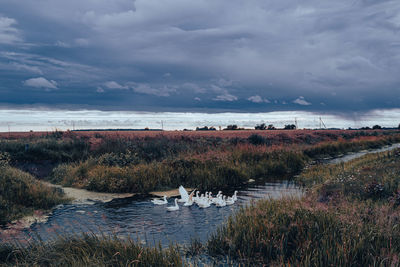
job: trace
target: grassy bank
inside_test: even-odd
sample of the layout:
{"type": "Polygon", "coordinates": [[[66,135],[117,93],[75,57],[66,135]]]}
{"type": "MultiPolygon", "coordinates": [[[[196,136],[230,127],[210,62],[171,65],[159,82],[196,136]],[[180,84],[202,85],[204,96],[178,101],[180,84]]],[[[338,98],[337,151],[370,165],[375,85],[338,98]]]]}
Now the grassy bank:
{"type": "Polygon", "coordinates": [[[14,245],[0,245],[0,266],[161,266],[183,266],[178,248],[172,246],[164,250],[159,247],[149,247],[141,245],[131,239],[123,240],[111,237],[100,237],[93,235],[84,235],[77,237],[61,237],[55,241],[46,243],[35,241],[26,247],[18,247],[14,245]]]}
{"type": "Polygon", "coordinates": [[[52,182],[83,188],[90,190],[108,192],[126,192],[145,193],[151,191],[177,187],[182,184],[204,190],[231,188],[243,184],[251,178],[257,178],[283,176],[298,172],[303,166],[305,160],[300,153],[284,151],[260,153],[244,151],[227,154],[219,158],[207,159],[193,158],[178,158],[155,162],[124,166],[112,166],[101,164],[94,159],[75,164],[61,165],[54,169],[52,176],[52,182]]]}
{"type": "MultiPolygon", "coordinates": [[[[195,187],[202,190],[228,189],[239,186],[251,179],[262,181],[276,178],[280,179],[298,174],[307,163],[316,158],[338,155],[347,152],[379,147],[400,141],[400,135],[388,136],[370,137],[366,139],[348,140],[342,139],[310,145],[287,145],[273,146],[265,143],[265,137],[252,135],[244,141],[232,140],[200,140],[194,142],[186,140],[160,140],[155,146],[153,154],[142,152],[146,150],[122,150],[122,144],[112,146],[107,144],[108,152],[84,161],[58,165],[50,176],[50,181],[67,186],[72,186],[100,192],[123,192],[146,193],[150,191],[175,188],[182,184],[189,187],[195,187]],[[111,147],[121,147],[114,152],[110,152],[111,147]],[[198,149],[200,143],[202,148],[198,149]]],[[[151,146],[141,144],[142,148],[151,146]]]]}
{"type": "Polygon", "coordinates": [[[9,166],[6,154],[0,154],[0,225],[3,225],[13,220],[21,218],[22,216],[31,214],[35,210],[47,210],[58,204],[68,201],[63,197],[63,193],[53,188],[48,187],[39,182],[29,174],[9,166]]]}
{"type": "Polygon", "coordinates": [[[398,224],[400,219],[399,198],[400,158],[400,149],[395,151],[371,155],[346,163],[328,166],[316,166],[303,172],[299,179],[310,187],[310,192],[301,200],[266,200],[258,202],[249,207],[243,209],[234,216],[211,237],[208,243],[208,252],[213,255],[226,255],[237,258],[244,258],[253,262],[275,265],[316,266],[395,266],[399,264],[400,242],[400,231],[398,224]]]}

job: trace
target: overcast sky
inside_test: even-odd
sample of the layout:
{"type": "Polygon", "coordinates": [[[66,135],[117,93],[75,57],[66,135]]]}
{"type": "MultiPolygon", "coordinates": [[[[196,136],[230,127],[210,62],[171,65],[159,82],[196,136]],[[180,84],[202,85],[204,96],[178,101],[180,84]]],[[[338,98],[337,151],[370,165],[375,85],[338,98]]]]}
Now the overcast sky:
{"type": "Polygon", "coordinates": [[[217,111],[264,112],[282,110],[296,110],[350,113],[381,109],[400,108],[400,2],[380,0],[302,0],[195,0],[135,0],[1,0],[0,9],[0,105],[16,107],[38,106],[78,109],[168,111],[217,111]]]}

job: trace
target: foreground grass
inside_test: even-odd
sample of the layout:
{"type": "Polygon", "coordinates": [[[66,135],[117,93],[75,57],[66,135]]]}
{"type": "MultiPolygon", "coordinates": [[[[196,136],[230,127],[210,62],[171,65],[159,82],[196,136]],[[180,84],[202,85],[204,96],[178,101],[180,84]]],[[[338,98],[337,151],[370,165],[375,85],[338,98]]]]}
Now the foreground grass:
{"type": "Polygon", "coordinates": [[[88,234],[78,237],[59,237],[56,241],[45,243],[39,241],[35,241],[26,247],[20,247],[13,245],[0,245],[0,266],[183,266],[178,248],[171,246],[167,249],[161,249],[161,247],[149,247],[141,245],[131,239],[122,240],[117,238],[112,237],[89,235],[88,234]]]}
{"type": "Polygon", "coordinates": [[[34,210],[46,210],[50,209],[56,205],[68,201],[64,197],[62,192],[44,185],[38,181],[29,174],[9,166],[8,164],[0,161],[0,226],[5,224],[11,221],[33,213],[34,210]]]}
{"type": "Polygon", "coordinates": [[[299,200],[284,199],[278,200],[264,200],[243,209],[234,216],[211,237],[207,245],[209,253],[213,255],[227,255],[238,258],[244,258],[251,262],[275,265],[316,266],[396,266],[400,264],[398,256],[400,252],[400,230],[398,226],[400,221],[399,195],[400,161],[400,150],[371,155],[343,164],[327,166],[317,166],[305,171],[299,179],[310,186],[310,191],[307,196],[299,200]]]}

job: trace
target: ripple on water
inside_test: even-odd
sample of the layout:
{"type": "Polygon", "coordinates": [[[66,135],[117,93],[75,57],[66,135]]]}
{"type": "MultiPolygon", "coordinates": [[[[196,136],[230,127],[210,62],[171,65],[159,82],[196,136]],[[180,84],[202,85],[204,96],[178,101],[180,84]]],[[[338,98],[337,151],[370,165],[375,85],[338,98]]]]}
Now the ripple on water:
{"type": "MultiPolygon", "coordinates": [[[[39,236],[44,240],[53,239],[56,235],[73,234],[79,234],[85,232],[91,232],[95,234],[113,234],[119,237],[128,237],[139,238],[150,245],[160,242],[163,246],[167,246],[172,242],[183,244],[188,244],[192,238],[198,238],[202,241],[206,241],[209,235],[219,226],[235,211],[241,206],[249,204],[253,199],[270,198],[278,198],[284,196],[302,196],[303,190],[292,182],[283,181],[253,186],[239,191],[238,200],[235,205],[219,208],[212,205],[210,208],[202,209],[195,205],[188,207],[180,206],[180,210],[175,212],[167,212],[165,205],[154,205],[150,202],[150,198],[140,199],[136,198],[118,199],[108,203],[82,204],[68,204],[58,206],[53,212],[46,223],[39,223],[24,231],[20,238],[25,240],[26,236],[39,236]]],[[[170,198],[168,205],[173,205],[174,198],[170,198]]]]}

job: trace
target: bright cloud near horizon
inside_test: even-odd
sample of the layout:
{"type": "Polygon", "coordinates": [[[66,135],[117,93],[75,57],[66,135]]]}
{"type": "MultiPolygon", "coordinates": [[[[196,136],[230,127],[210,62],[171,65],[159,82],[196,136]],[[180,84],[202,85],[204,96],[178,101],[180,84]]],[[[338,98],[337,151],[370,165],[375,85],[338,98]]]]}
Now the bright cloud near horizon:
{"type": "Polygon", "coordinates": [[[318,1],[272,0],[239,1],[235,0],[162,1],[158,0],[26,0],[22,1],[2,0],[0,15],[0,107],[36,107],[78,109],[166,111],[243,112],[262,112],[300,110],[315,112],[361,113],[376,110],[399,108],[400,98],[400,2],[395,0],[318,1]]]}

